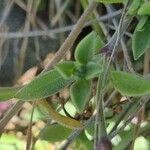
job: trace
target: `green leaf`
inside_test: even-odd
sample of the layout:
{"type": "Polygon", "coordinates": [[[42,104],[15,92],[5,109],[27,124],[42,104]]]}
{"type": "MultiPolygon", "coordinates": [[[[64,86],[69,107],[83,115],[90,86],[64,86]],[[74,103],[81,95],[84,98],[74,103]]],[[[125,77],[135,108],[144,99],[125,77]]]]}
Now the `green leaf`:
{"type": "Polygon", "coordinates": [[[83,131],[78,137],[75,142],[76,142],[76,149],[79,150],[92,150],[93,144],[93,142],[89,140],[88,139],[85,135],[83,131]]]}
{"type": "Polygon", "coordinates": [[[0,101],[5,101],[13,98],[16,93],[20,88],[21,87],[0,87],[0,101]]]}
{"type": "MultiPolygon", "coordinates": [[[[67,111],[70,115],[74,117],[76,114],[76,110],[73,104],[69,101],[66,103],[65,102],[65,106],[64,106],[67,111]]],[[[62,109],[58,112],[61,114],[65,116],[66,116],[66,115],[63,109],[62,109]]]]}
{"type": "Polygon", "coordinates": [[[131,141],[132,139],[133,141],[134,136],[134,132],[133,127],[132,129],[125,131],[124,130],[118,135],[121,137],[121,141],[115,146],[114,145],[113,150],[123,150],[128,146],[131,141]]]}
{"type": "Polygon", "coordinates": [[[70,134],[72,131],[71,129],[67,128],[64,127],[58,124],[52,124],[54,125],[50,125],[44,128],[40,135],[40,139],[45,140],[51,142],[56,142],[65,140],[70,134]]]}
{"type": "Polygon", "coordinates": [[[77,46],[75,52],[75,59],[79,62],[83,64],[85,64],[90,60],[91,60],[93,56],[96,52],[96,51],[102,47],[103,47],[104,43],[103,42],[96,32],[92,31],[94,32],[89,33],[85,38],[81,40],[79,44],[77,46]]]}
{"type": "Polygon", "coordinates": [[[142,28],[142,30],[139,30],[139,27],[137,26],[134,32],[132,42],[132,47],[134,59],[136,60],[141,56],[142,56],[149,46],[150,42],[150,17],[149,17],[142,28]]]}
{"type": "Polygon", "coordinates": [[[142,136],[141,136],[137,138],[136,139],[134,145],[134,150],[142,150],[140,149],[146,150],[150,150],[150,144],[148,140],[142,136]]]}
{"type": "Polygon", "coordinates": [[[20,150],[24,148],[26,144],[24,140],[18,137],[14,134],[6,133],[8,134],[3,134],[1,138],[0,147],[1,150],[8,150],[6,149],[11,150],[16,150],[16,149],[20,150]],[[6,146],[10,145],[9,146],[9,147],[6,146]]]}
{"type": "Polygon", "coordinates": [[[88,101],[90,97],[91,89],[91,81],[83,79],[81,79],[77,81],[71,86],[70,90],[70,94],[73,105],[74,105],[78,112],[83,112],[88,101]]]}
{"type": "Polygon", "coordinates": [[[144,26],[148,19],[148,16],[141,16],[141,17],[137,26],[136,27],[137,31],[142,31],[144,26]]]}
{"type": "Polygon", "coordinates": [[[123,3],[125,1],[123,0],[95,0],[96,2],[107,3],[123,3]]]}
{"type": "Polygon", "coordinates": [[[84,78],[86,73],[86,65],[82,64],[78,62],[76,62],[75,65],[74,76],[76,79],[77,80],[81,78],[84,78]]]}
{"type": "Polygon", "coordinates": [[[75,65],[73,61],[65,61],[61,62],[55,65],[55,68],[62,76],[63,77],[66,79],[70,78],[73,74],[74,73],[75,65]]]}
{"type": "Polygon", "coordinates": [[[142,5],[138,11],[138,14],[141,15],[150,15],[150,1],[146,2],[142,5]]]}
{"type": "Polygon", "coordinates": [[[133,2],[132,2],[130,7],[129,8],[128,13],[131,15],[135,15],[137,12],[139,7],[140,7],[142,0],[133,0],[133,2]]]}
{"type": "Polygon", "coordinates": [[[135,75],[124,72],[118,71],[112,71],[110,75],[111,81],[113,83],[114,87],[124,95],[129,96],[140,96],[145,95],[150,93],[150,80],[146,79],[145,79],[142,77],[135,75]]]}
{"type": "Polygon", "coordinates": [[[102,66],[99,64],[93,62],[89,62],[87,65],[86,69],[86,73],[85,77],[86,79],[90,79],[96,77],[101,73],[103,72],[103,66],[102,66]]]}
{"type": "MultiPolygon", "coordinates": [[[[128,130],[124,130],[120,132],[119,133],[120,138],[121,136],[121,140],[118,145],[114,146],[113,150],[121,150],[126,148],[129,144],[135,137],[134,135],[135,133],[135,125],[134,127],[131,123],[131,128],[128,130]]],[[[143,126],[140,126],[139,131],[139,135],[141,135],[150,129],[149,122],[147,122],[147,124],[143,126]]],[[[133,146],[139,147],[139,150],[145,150],[143,146],[142,149],[139,144],[137,144],[138,143],[141,143],[143,140],[143,144],[144,142],[147,146],[147,142],[145,141],[146,140],[140,137],[137,138],[140,138],[135,140],[137,140],[136,143],[136,145],[133,146]]],[[[136,150],[138,149],[133,149],[136,150]]]]}
{"type": "Polygon", "coordinates": [[[15,98],[26,101],[40,99],[50,96],[58,92],[64,88],[72,83],[72,79],[68,80],[64,79],[56,70],[52,70],[47,72],[43,74],[42,74],[37,77],[30,83],[17,92],[17,95],[16,93],[15,98]]]}

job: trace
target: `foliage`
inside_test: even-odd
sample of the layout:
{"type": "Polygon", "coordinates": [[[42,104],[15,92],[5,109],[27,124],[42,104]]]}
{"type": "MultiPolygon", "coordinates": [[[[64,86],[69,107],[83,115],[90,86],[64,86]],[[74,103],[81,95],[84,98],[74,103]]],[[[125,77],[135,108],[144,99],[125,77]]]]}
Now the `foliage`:
{"type": "MultiPolygon", "coordinates": [[[[137,116],[139,122],[137,123],[131,121],[137,112],[143,107],[147,113],[145,117],[149,116],[149,110],[144,106],[150,98],[149,96],[150,90],[150,81],[149,76],[144,76],[141,72],[149,71],[149,66],[150,58],[145,56],[149,55],[150,41],[150,1],[134,0],[126,6],[127,0],[95,0],[95,2],[101,3],[107,8],[116,4],[117,3],[122,3],[122,5],[118,4],[118,8],[123,5],[128,8],[122,11],[126,18],[123,18],[117,28],[115,34],[120,37],[111,36],[113,40],[110,40],[106,45],[103,39],[96,31],[95,26],[92,26],[94,30],[86,35],[76,46],[74,54],[74,59],[68,60],[63,59],[54,65],[52,69],[37,76],[28,84],[21,87],[0,87],[0,101],[6,101],[9,99],[15,98],[19,101],[25,101],[23,102],[33,101],[37,103],[41,109],[52,121],[39,131],[38,138],[51,143],[61,142],[69,138],[69,140],[74,140],[73,146],[77,149],[92,149],[94,145],[95,136],[98,134],[98,139],[97,143],[105,147],[110,139],[114,150],[125,149],[130,148],[134,146],[134,150],[142,149],[149,150],[149,140],[147,136],[150,127],[147,119],[141,117],[139,113],[137,116]],[[125,19],[132,19],[137,17],[137,23],[133,32],[132,38],[127,37],[125,46],[119,47],[123,52],[117,50],[116,45],[120,44],[111,42],[123,39],[118,32],[124,32],[122,28],[124,29],[125,19]],[[128,59],[128,51],[125,52],[126,46],[130,46],[133,56],[131,63],[128,59]],[[108,131],[106,137],[101,137],[102,124],[107,124],[104,130],[108,131]],[[141,60],[143,65],[143,55],[145,55],[144,60],[144,68],[135,67],[141,60]],[[62,96],[63,90],[67,90],[69,93],[67,98],[62,96]],[[95,111],[101,113],[100,120],[98,114],[95,115],[95,111]],[[79,131],[81,131],[77,139],[75,139],[79,131]],[[146,122],[144,126],[140,122],[146,122]],[[58,97],[53,100],[54,95],[58,97]],[[103,143],[103,138],[107,140],[103,143]],[[94,121],[90,122],[91,117],[94,121]],[[118,57],[122,55],[124,56],[122,58],[118,57]]],[[[40,0],[36,6],[40,11],[46,7],[40,0]],[[38,5],[42,3],[41,8],[38,5]]],[[[20,147],[21,141],[15,137],[17,143],[17,147],[20,147]]],[[[1,145],[2,149],[4,149],[6,145],[1,145]]],[[[38,120],[38,116],[35,120],[33,116],[33,121],[38,120]]],[[[7,137],[8,141],[13,138],[7,137]]],[[[5,134],[2,140],[6,139],[5,134]]],[[[39,119],[45,119],[45,116],[43,117],[39,119]]],[[[30,119],[27,114],[26,118],[30,119]]],[[[9,145],[9,149],[13,148],[9,145]]],[[[114,20],[112,21],[115,26],[114,20]]],[[[116,20],[117,23],[120,20],[116,20]]],[[[37,113],[37,110],[33,113],[37,113]]]]}

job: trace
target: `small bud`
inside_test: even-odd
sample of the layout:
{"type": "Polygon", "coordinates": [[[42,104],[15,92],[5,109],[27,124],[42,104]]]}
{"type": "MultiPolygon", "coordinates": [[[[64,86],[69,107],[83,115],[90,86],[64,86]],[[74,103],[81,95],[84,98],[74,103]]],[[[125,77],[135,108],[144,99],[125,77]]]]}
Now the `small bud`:
{"type": "Polygon", "coordinates": [[[101,138],[96,147],[96,150],[112,150],[112,145],[108,138],[106,137],[102,137],[104,138],[101,138]]]}

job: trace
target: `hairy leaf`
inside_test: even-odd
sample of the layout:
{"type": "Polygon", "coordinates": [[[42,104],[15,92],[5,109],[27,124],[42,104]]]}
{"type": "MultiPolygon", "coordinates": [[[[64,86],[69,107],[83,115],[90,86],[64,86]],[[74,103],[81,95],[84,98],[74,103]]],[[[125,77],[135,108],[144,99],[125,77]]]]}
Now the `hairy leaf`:
{"type": "Polygon", "coordinates": [[[5,101],[13,98],[16,93],[20,88],[21,87],[0,87],[0,101],[5,101]]]}
{"type": "Polygon", "coordinates": [[[96,32],[92,31],[94,32],[89,33],[85,38],[81,40],[79,44],[77,46],[75,52],[75,59],[79,62],[83,64],[85,64],[90,60],[91,60],[93,56],[99,48],[100,49],[104,44],[103,42],[96,32]]]}
{"type": "Polygon", "coordinates": [[[71,129],[67,128],[64,127],[58,124],[52,124],[54,125],[50,125],[44,128],[40,135],[40,139],[45,140],[51,142],[56,142],[61,141],[66,139],[72,131],[71,129]]]}
{"type": "Polygon", "coordinates": [[[79,112],[83,112],[85,108],[86,104],[88,101],[90,97],[91,89],[91,81],[83,79],[81,79],[77,81],[71,86],[70,90],[70,94],[72,102],[77,110],[79,112]]]}
{"type": "Polygon", "coordinates": [[[65,61],[61,62],[55,65],[55,68],[62,76],[63,77],[66,79],[70,78],[73,74],[74,73],[75,65],[73,61],[65,61]]]}
{"type": "Polygon", "coordinates": [[[90,79],[96,77],[101,73],[103,72],[103,66],[102,66],[99,64],[93,62],[89,62],[87,65],[86,69],[86,73],[85,77],[86,79],[90,79]]]}
{"type": "Polygon", "coordinates": [[[118,71],[112,71],[110,75],[111,81],[115,88],[119,91],[124,95],[129,96],[140,96],[145,95],[150,93],[150,80],[146,79],[145,79],[142,77],[135,75],[124,72],[118,71]]]}
{"type": "Polygon", "coordinates": [[[72,81],[71,79],[69,80],[64,79],[56,70],[52,70],[47,72],[43,74],[42,74],[37,77],[30,83],[17,92],[17,95],[16,93],[15,98],[26,101],[31,100],[41,99],[52,95],[58,92],[64,88],[72,83],[72,81]]]}
{"type": "Polygon", "coordinates": [[[136,60],[141,56],[142,56],[149,46],[150,42],[150,16],[145,23],[142,28],[142,30],[139,30],[139,27],[137,26],[134,32],[133,36],[132,45],[133,55],[135,60],[136,60]]]}
{"type": "Polygon", "coordinates": [[[138,11],[138,14],[141,15],[150,15],[150,1],[145,2],[143,5],[142,5],[138,11]]]}

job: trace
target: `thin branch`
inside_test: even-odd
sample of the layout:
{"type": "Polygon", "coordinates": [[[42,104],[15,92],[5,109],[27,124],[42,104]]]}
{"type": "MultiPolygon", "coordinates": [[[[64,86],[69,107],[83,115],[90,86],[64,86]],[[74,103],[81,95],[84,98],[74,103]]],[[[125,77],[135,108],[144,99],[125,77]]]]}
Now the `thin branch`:
{"type": "Polygon", "coordinates": [[[4,9],[2,17],[0,21],[0,27],[1,27],[7,18],[10,12],[15,0],[13,0],[9,1],[11,0],[7,1],[7,3],[5,9],[4,9]]]}
{"type": "Polygon", "coordinates": [[[76,25],[69,35],[66,39],[65,41],[60,48],[56,53],[52,60],[51,61],[46,67],[44,70],[44,72],[45,72],[52,68],[54,64],[61,60],[69,49],[71,48],[74,42],[81,31],[86,21],[95,7],[96,7],[96,2],[94,2],[94,0],[91,1],[91,2],[80,18],[77,23],[76,25]]]}
{"type": "Polygon", "coordinates": [[[141,108],[142,107],[149,101],[150,97],[149,95],[147,96],[146,96],[143,98],[142,99],[135,111],[135,113],[134,113],[128,117],[128,118],[121,127],[113,132],[109,135],[109,139],[112,139],[114,137],[125,128],[127,124],[129,124],[134,117],[135,115],[136,117],[137,113],[141,108]]]}
{"type": "MultiPolygon", "coordinates": [[[[77,25],[70,25],[60,28],[53,29],[47,30],[45,28],[44,32],[42,29],[41,31],[39,30],[27,32],[12,32],[4,33],[0,33],[0,38],[5,38],[10,39],[17,38],[30,37],[43,36],[47,36],[55,34],[57,34],[70,31],[77,25]]],[[[98,19],[93,19],[85,23],[84,27],[91,25],[93,22],[100,21],[107,21],[107,20],[120,15],[122,10],[123,9],[119,10],[113,13],[105,15],[101,17],[97,20],[98,19]]]]}
{"type": "MultiPolygon", "coordinates": [[[[124,41],[124,37],[122,37],[121,42],[122,49],[124,54],[124,57],[126,61],[128,69],[133,73],[135,73],[134,68],[133,70],[132,64],[129,57],[126,45],[124,41]]],[[[109,13],[113,13],[114,9],[111,5],[106,5],[107,10],[109,13]]],[[[112,21],[116,29],[118,26],[118,22],[117,18],[112,18],[112,21]]]]}
{"type": "MultiPolygon", "coordinates": [[[[87,19],[92,10],[96,7],[96,3],[92,0],[88,7],[82,15],[78,21],[76,25],[64,43],[57,52],[52,60],[42,72],[43,73],[51,69],[55,63],[56,63],[62,59],[62,58],[65,54],[71,47],[79,34],[83,27],[85,22],[86,22],[87,19]]],[[[8,111],[8,112],[1,121],[0,124],[0,130],[1,132],[0,132],[2,135],[2,132],[4,129],[4,128],[12,117],[18,112],[24,103],[24,101],[20,101],[20,99],[13,107],[13,108],[8,111]]]]}
{"type": "Polygon", "coordinates": [[[63,13],[68,5],[70,1],[71,0],[65,0],[65,1],[61,7],[60,6],[59,10],[55,16],[51,19],[52,21],[51,22],[53,27],[56,23],[57,23],[63,13]]]}
{"type": "Polygon", "coordinates": [[[33,102],[31,116],[30,117],[30,121],[27,133],[27,139],[26,146],[26,150],[30,150],[32,138],[32,125],[34,112],[36,103],[34,102],[33,102]]]}
{"type": "MultiPolygon", "coordinates": [[[[78,130],[74,130],[67,139],[63,146],[60,148],[63,150],[67,150],[68,146],[77,138],[84,129],[76,129],[78,130]]],[[[95,116],[92,116],[89,120],[85,122],[85,125],[84,123],[85,128],[89,127],[95,120],[95,116]]]]}
{"type": "Polygon", "coordinates": [[[24,103],[24,101],[17,101],[13,106],[11,109],[10,108],[8,112],[6,112],[5,116],[1,119],[0,124],[0,137],[2,135],[4,128],[10,120],[16,113],[17,112],[19,111],[24,103]]]}
{"type": "Polygon", "coordinates": [[[97,146],[99,141],[103,138],[107,136],[107,134],[105,124],[105,119],[103,109],[104,111],[103,102],[103,96],[104,92],[103,90],[105,86],[108,76],[110,65],[112,61],[113,57],[119,43],[120,39],[120,38],[123,34],[123,33],[121,34],[122,27],[126,13],[129,1],[130,0],[128,0],[123,10],[122,15],[120,20],[119,25],[116,32],[112,38],[116,37],[114,38],[116,39],[111,39],[108,44],[109,48],[111,44],[111,48],[112,50],[111,52],[111,56],[108,62],[106,69],[105,69],[103,74],[100,78],[99,76],[99,81],[101,78],[101,83],[99,84],[97,88],[100,89],[97,92],[98,95],[96,100],[97,100],[96,117],[95,125],[95,129],[94,150],[97,150],[97,146]],[[110,41],[111,41],[114,40],[114,43],[110,43],[110,41]],[[99,134],[99,138],[98,136],[99,134]]]}

